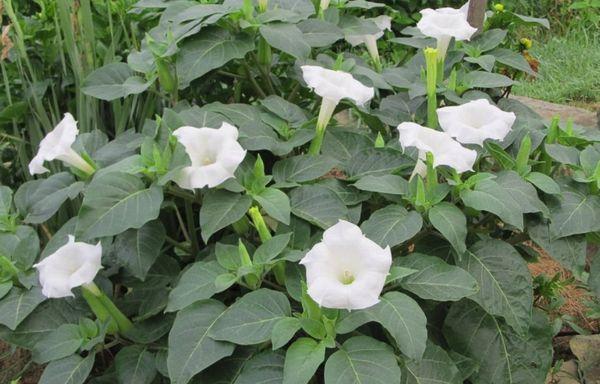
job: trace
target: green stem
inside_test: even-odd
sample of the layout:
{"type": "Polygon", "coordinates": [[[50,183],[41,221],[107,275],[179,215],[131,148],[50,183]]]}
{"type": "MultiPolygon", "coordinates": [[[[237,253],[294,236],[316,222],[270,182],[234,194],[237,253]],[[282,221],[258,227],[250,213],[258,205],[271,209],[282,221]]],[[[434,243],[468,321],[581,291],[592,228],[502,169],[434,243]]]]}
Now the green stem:
{"type": "Polygon", "coordinates": [[[249,209],[248,212],[257,231],[259,235],[261,242],[263,243],[271,239],[272,236],[260,212],[258,207],[254,206],[249,209]]]}
{"type": "Polygon", "coordinates": [[[427,89],[427,126],[433,129],[436,129],[438,125],[437,116],[437,96],[436,92],[437,82],[437,67],[438,63],[437,58],[438,50],[431,48],[426,48],[425,51],[426,66],[427,72],[426,71],[427,89]]]}
{"type": "MultiPolygon", "coordinates": [[[[121,332],[125,332],[130,329],[133,325],[131,322],[101,290],[93,282],[83,286],[83,295],[92,310],[101,321],[109,321],[115,324],[118,331],[121,332]]],[[[109,328],[115,326],[109,324],[109,328]]]]}
{"type": "Polygon", "coordinates": [[[198,254],[200,248],[197,237],[197,233],[195,223],[195,219],[192,205],[190,201],[186,200],[184,202],[187,226],[191,243],[191,247],[192,255],[195,256],[198,254]]]}

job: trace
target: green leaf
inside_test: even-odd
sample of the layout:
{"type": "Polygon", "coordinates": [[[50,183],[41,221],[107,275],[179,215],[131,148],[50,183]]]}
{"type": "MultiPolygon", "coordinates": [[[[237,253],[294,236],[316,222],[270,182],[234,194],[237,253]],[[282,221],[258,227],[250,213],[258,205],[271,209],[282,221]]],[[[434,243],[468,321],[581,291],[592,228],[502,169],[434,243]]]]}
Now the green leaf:
{"type": "Polygon", "coordinates": [[[482,52],[486,52],[491,50],[495,48],[501,44],[507,35],[507,31],[502,29],[491,29],[478,35],[478,36],[468,43],[468,46],[473,47],[482,52]]]}
{"type": "Polygon", "coordinates": [[[487,211],[493,213],[506,223],[513,225],[519,229],[523,229],[523,215],[520,206],[510,194],[493,180],[487,179],[476,184],[475,190],[462,190],[461,197],[466,206],[482,211],[487,211]]]}
{"type": "Polygon", "coordinates": [[[325,358],[325,345],[310,338],[298,338],[288,349],[285,358],[283,374],[283,384],[307,384],[311,379],[325,358]]]}
{"type": "Polygon", "coordinates": [[[442,348],[428,341],[426,349],[422,360],[406,360],[402,372],[403,379],[402,384],[462,384],[463,382],[459,370],[454,362],[442,348]]]}
{"type": "Polygon", "coordinates": [[[497,48],[492,51],[488,53],[495,57],[496,61],[511,67],[527,73],[533,76],[536,74],[531,67],[528,62],[523,55],[512,50],[504,48],[497,48]]]}
{"type": "Polygon", "coordinates": [[[12,281],[8,281],[0,283],[0,300],[5,296],[6,296],[13,286],[13,285],[12,281]]]}
{"type": "Polygon", "coordinates": [[[93,367],[95,359],[95,354],[91,353],[87,357],[83,358],[78,355],[74,355],[58,360],[54,361],[47,365],[40,379],[39,384],[83,384],[89,375],[93,367]]]}
{"type": "Polygon", "coordinates": [[[302,31],[304,39],[311,47],[326,47],[343,38],[343,33],[341,29],[334,24],[324,20],[314,19],[307,20],[304,20],[296,26],[302,31]]]}
{"type": "Polygon", "coordinates": [[[464,300],[452,305],[444,324],[444,335],[453,350],[474,360],[479,364],[479,368],[468,380],[474,384],[504,383],[509,384],[532,383],[543,383],[552,363],[552,331],[545,316],[537,312],[528,335],[521,336],[505,324],[487,313],[475,303],[464,300]]]}
{"type": "Polygon", "coordinates": [[[264,384],[281,383],[283,380],[284,357],[283,353],[268,351],[252,356],[244,365],[235,382],[235,384],[264,384]]]}
{"type": "Polygon", "coordinates": [[[542,173],[532,172],[526,176],[525,179],[530,182],[543,192],[550,194],[560,194],[561,192],[560,186],[550,177],[542,173]]]}
{"type": "Polygon", "coordinates": [[[545,143],[544,147],[548,155],[553,159],[558,162],[563,164],[574,165],[579,165],[580,152],[574,147],[570,147],[559,144],[551,144],[545,143]]]}
{"type": "Polygon", "coordinates": [[[430,209],[428,214],[429,220],[435,229],[437,229],[450,243],[459,255],[461,255],[466,251],[466,247],[465,243],[467,234],[467,224],[466,219],[462,211],[453,204],[443,202],[430,209]]]}
{"type": "Polygon", "coordinates": [[[280,348],[287,344],[292,338],[301,328],[301,323],[299,319],[294,317],[288,317],[279,320],[275,325],[272,332],[271,339],[272,349],[275,350],[280,348]]]}
{"type": "Polygon", "coordinates": [[[346,162],[343,167],[347,175],[349,180],[356,180],[369,175],[377,176],[384,175],[409,167],[414,162],[398,151],[387,148],[375,148],[373,147],[359,152],[346,162]]]}
{"type": "Polygon", "coordinates": [[[14,232],[0,232],[0,255],[5,256],[15,264],[18,269],[25,270],[30,268],[36,259],[39,253],[39,239],[36,230],[28,226],[19,225],[14,232]]]}
{"type": "Polygon", "coordinates": [[[196,303],[178,312],[176,319],[169,334],[168,343],[169,347],[167,361],[169,376],[173,384],[187,384],[193,376],[223,358],[229,356],[234,352],[235,346],[229,343],[215,340],[208,335],[226,312],[226,306],[215,300],[205,300],[196,303]]]}
{"type": "Polygon", "coordinates": [[[279,117],[288,122],[293,126],[300,126],[308,120],[307,115],[303,109],[296,105],[291,103],[279,96],[271,95],[266,98],[261,100],[260,101],[261,105],[268,110],[279,117]]]}
{"type": "Polygon", "coordinates": [[[551,233],[548,225],[540,222],[535,223],[533,222],[527,224],[527,232],[533,241],[547,252],[549,256],[558,261],[563,266],[568,269],[578,278],[582,278],[586,262],[586,242],[584,236],[570,236],[558,239],[554,239],[551,233]]]}
{"type": "Polygon", "coordinates": [[[519,174],[513,171],[503,171],[499,173],[494,181],[510,194],[513,199],[520,207],[521,212],[528,213],[543,212],[546,216],[549,212],[548,209],[540,199],[535,188],[521,177],[519,174]]]}
{"type": "Polygon", "coordinates": [[[143,78],[134,75],[133,70],[125,63],[118,62],[111,63],[97,69],[88,75],[84,81],[81,89],[84,94],[106,101],[110,101],[130,95],[138,94],[143,92],[152,85],[153,81],[146,82],[143,78]]]}
{"type": "Polygon", "coordinates": [[[259,31],[266,41],[273,47],[291,55],[292,56],[298,59],[305,59],[310,55],[311,49],[310,45],[305,40],[302,32],[295,24],[279,23],[272,23],[268,24],[260,25],[259,31]]]}
{"type": "Polygon", "coordinates": [[[471,57],[467,57],[466,56],[465,61],[477,64],[483,69],[486,71],[491,72],[494,66],[495,62],[496,61],[494,56],[490,55],[481,55],[483,56],[471,57]]]}
{"type": "Polygon", "coordinates": [[[206,193],[204,197],[199,216],[201,232],[203,240],[207,242],[214,233],[241,219],[249,209],[252,203],[252,198],[249,196],[231,192],[224,190],[217,190],[213,189],[206,193]]]}
{"type": "Polygon", "coordinates": [[[389,175],[374,176],[370,175],[360,178],[353,186],[361,190],[386,194],[397,195],[406,195],[408,192],[408,182],[403,177],[389,174],[389,175]]]}
{"type": "Polygon", "coordinates": [[[83,190],[84,182],[76,182],[73,176],[67,172],[62,172],[53,175],[41,182],[29,198],[30,205],[26,206],[27,212],[24,222],[38,224],[46,221],[55,214],[63,203],[68,199],[73,199],[83,190]]]}
{"type": "Polygon", "coordinates": [[[551,205],[550,210],[551,223],[550,224],[550,231],[553,237],[565,237],[578,234],[600,231],[600,197],[596,194],[587,195],[579,189],[568,187],[563,190],[560,202],[551,205]]]}
{"type": "Polygon", "coordinates": [[[209,27],[203,29],[191,39],[187,39],[181,46],[176,68],[179,81],[179,88],[183,89],[189,86],[190,82],[204,75],[210,71],[221,67],[233,59],[241,59],[250,51],[255,48],[253,40],[249,35],[243,34],[232,35],[227,29],[218,27],[209,27]]]}
{"type": "Polygon", "coordinates": [[[374,144],[372,140],[366,136],[358,133],[340,130],[327,130],[324,139],[322,149],[322,153],[325,153],[341,162],[347,162],[352,161],[355,156],[359,153],[374,146],[374,144]]]}
{"type": "Polygon", "coordinates": [[[134,276],[143,281],[151,267],[159,256],[166,237],[166,230],[160,220],[155,220],[147,223],[138,229],[131,229],[124,232],[116,237],[114,246],[116,259],[122,265],[134,276]]]}
{"type": "Polygon", "coordinates": [[[223,340],[232,342],[236,344],[245,345],[258,344],[270,340],[272,330],[276,323],[282,318],[289,317],[291,313],[290,305],[287,298],[283,293],[263,288],[247,294],[243,296],[231,306],[227,310],[217,322],[210,332],[210,337],[216,340],[223,340]]]}
{"type": "Polygon", "coordinates": [[[137,384],[148,384],[152,383],[157,374],[155,363],[155,355],[149,351],[147,347],[139,345],[133,345],[125,347],[119,351],[115,358],[115,365],[118,379],[120,383],[137,384]]]}
{"type": "Polygon", "coordinates": [[[514,169],[516,166],[516,161],[498,144],[492,141],[487,140],[484,144],[484,146],[488,152],[492,155],[504,169],[514,169]]]}
{"type": "Polygon", "coordinates": [[[308,185],[293,189],[290,193],[291,209],[293,214],[322,228],[326,229],[338,222],[338,220],[346,217],[348,210],[336,193],[325,187],[313,185],[308,185]]]}
{"type": "Polygon", "coordinates": [[[329,157],[323,156],[300,155],[298,156],[292,157],[277,161],[273,167],[273,177],[276,182],[304,182],[314,180],[324,175],[332,169],[337,164],[336,160],[329,157]]]}
{"type": "Polygon", "coordinates": [[[39,364],[43,364],[53,360],[61,359],[71,355],[76,352],[83,343],[83,339],[79,331],[79,326],[74,324],[64,324],[43,337],[35,345],[32,351],[32,359],[39,364]]]}
{"type": "Polygon", "coordinates": [[[285,233],[287,234],[278,235],[273,237],[262,244],[257,248],[253,256],[253,262],[260,264],[265,264],[269,263],[279,255],[280,255],[287,246],[291,238],[292,233],[285,233]]]}
{"type": "Polygon", "coordinates": [[[215,279],[220,275],[227,272],[219,263],[214,261],[200,261],[193,264],[182,275],[179,281],[175,287],[169,294],[168,304],[166,310],[168,312],[173,312],[184,308],[197,301],[207,299],[219,291],[215,284],[215,279]]]}
{"type": "Polygon", "coordinates": [[[397,205],[390,205],[374,212],[369,219],[362,224],[361,228],[366,237],[374,241],[382,247],[388,246],[393,247],[402,243],[414,237],[421,229],[423,222],[420,214],[415,211],[408,211],[401,206],[397,205]]]}
{"type": "Polygon", "coordinates": [[[463,82],[470,88],[492,88],[507,87],[513,85],[515,82],[508,77],[500,74],[481,71],[475,71],[469,72],[463,77],[463,82]]]}
{"type": "Polygon", "coordinates": [[[356,336],[345,341],[338,351],[332,354],[328,359],[325,366],[325,384],[379,384],[383,383],[390,384],[400,384],[401,372],[396,360],[393,349],[387,344],[366,336],[356,336]]]}
{"type": "Polygon", "coordinates": [[[527,331],[531,318],[533,302],[533,292],[532,279],[526,263],[517,251],[509,244],[500,240],[491,239],[479,241],[456,264],[466,270],[476,279],[480,289],[475,295],[468,298],[479,304],[490,314],[504,317],[507,323],[519,333],[523,334],[527,331]]]}
{"type": "Polygon", "coordinates": [[[10,329],[14,331],[17,327],[39,304],[43,302],[46,298],[41,292],[41,288],[34,287],[30,290],[14,287],[0,302],[0,324],[7,326],[10,329]]]}
{"type": "Polygon", "coordinates": [[[477,293],[479,289],[476,280],[466,271],[459,267],[453,266],[448,264],[438,257],[415,253],[411,253],[409,256],[396,258],[394,264],[403,267],[417,270],[418,272],[411,274],[401,280],[401,286],[407,290],[426,300],[447,301],[456,301],[477,293]]]}
{"type": "Polygon", "coordinates": [[[0,186],[0,216],[4,216],[9,215],[12,210],[13,191],[8,187],[6,186],[0,186]]]}
{"type": "Polygon", "coordinates": [[[95,177],[85,190],[83,202],[79,212],[76,230],[77,236],[83,240],[88,240],[94,238],[116,235],[130,228],[140,228],[146,223],[158,217],[163,198],[162,188],[155,185],[145,189],[144,183],[138,177],[123,173],[111,173],[95,177]]]}
{"type": "Polygon", "coordinates": [[[289,197],[285,193],[278,189],[272,188],[266,188],[257,195],[253,195],[253,198],[258,202],[268,215],[284,224],[289,225],[291,210],[289,197]]]}
{"type": "Polygon", "coordinates": [[[379,323],[392,335],[401,351],[410,358],[415,359],[421,359],[426,346],[427,334],[426,324],[427,320],[424,313],[416,302],[408,296],[402,293],[393,291],[387,293],[381,297],[381,301],[371,308],[349,312],[339,321],[336,329],[337,333],[343,334],[351,332],[363,324],[374,321],[379,323]]]}
{"type": "Polygon", "coordinates": [[[588,284],[591,290],[596,296],[596,297],[600,298],[600,257],[595,257],[592,261],[590,268],[590,274],[588,280],[588,284]]]}

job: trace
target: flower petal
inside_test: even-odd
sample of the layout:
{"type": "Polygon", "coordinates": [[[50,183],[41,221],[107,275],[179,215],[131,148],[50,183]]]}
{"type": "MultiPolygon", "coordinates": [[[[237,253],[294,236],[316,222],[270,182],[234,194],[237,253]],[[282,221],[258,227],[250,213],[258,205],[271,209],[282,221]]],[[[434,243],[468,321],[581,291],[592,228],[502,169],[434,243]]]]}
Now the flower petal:
{"type": "Polygon", "coordinates": [[[348,72],[329,70],[319,66],[307,65],[301,67],[303,73],[303,77],[308,86],[314,90],[321,97],[330,99],[337,102],[344,98],[351,99],[358,105],[363,105],[374,97],[374,89],[366,86],[351,76],[348,72]]]}

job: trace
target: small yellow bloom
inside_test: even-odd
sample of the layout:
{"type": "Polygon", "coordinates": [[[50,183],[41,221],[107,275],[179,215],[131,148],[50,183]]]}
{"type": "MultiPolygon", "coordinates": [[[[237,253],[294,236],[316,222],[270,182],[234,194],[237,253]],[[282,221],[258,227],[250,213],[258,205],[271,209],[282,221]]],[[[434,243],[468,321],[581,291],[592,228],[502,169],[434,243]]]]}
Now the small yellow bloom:
{"type": "Polygon", "coordinates": [[[498,3],[493,6],[495,11],[498,12],[503,12],[504,10],[505,9],[503,4],[499,3],[498,3]]]}
{"type": "Polygon", "coordinates": [[[531,39],[527,38],[521,38],[520,41],[521,45],[526,49],[528,50],[532,48],[533,43],[531,39]]]}

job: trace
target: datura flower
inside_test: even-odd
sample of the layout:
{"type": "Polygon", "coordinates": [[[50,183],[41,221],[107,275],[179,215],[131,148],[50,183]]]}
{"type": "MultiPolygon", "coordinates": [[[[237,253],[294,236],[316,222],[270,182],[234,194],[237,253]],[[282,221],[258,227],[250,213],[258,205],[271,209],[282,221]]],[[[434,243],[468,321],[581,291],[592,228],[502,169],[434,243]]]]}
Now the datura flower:
{"type": "Polygon", "coordinates": [[[425,36],[434,37],[437,41],[437,47],[440,60],[445,57],[449,44],[452,38],[458,41],[469,40],[477,30],[469,24],[463,10],[445,7],[434,10],[429,8],[421,11],[422,16],[421,20],[417,23],[417,27],[425,36]]]}
{"type": "Polygon", "coordinates": [[[39,281],[42,286],[42,291],[43,295],[49,298],[58,298],[74,296],[71,290],[76,287],[89,284],[93,284],[93,281],[98,271],[102,268],[101,263],[102,247],[100,243],[93,245],[81,242],[75,242],[74,236],[68,235],[68,242],[52,254],[33,266],[39,270],[39,281]]]}
{"type": "Polygon", "coordinates": [[[342,71],[330,70],[319,66],[307,65],[301,66],[304,80],[309,87],[313,89],[316,94],[322,97],[322,101],[318,118],[316,129],[317,134],[312,143],[309,152],[314,155],[319,153],[326,127],[338,103],[344,98],[353,100],[358,105],[363,105],[373,98],[374,94],[374,88],[366,86],[356,79],[349,73],[342,71]]]}
{"type": "Polygon", "coordinates": [[[437,109],[438,120],[441,128],[453,137],[459,142],[466,144],[477,144],[482,145],[486,139],[503,140],[510,131],[516,119],[516,115],[511,112],[505,112],[489,102],[487,99],[480,99],[457,106],[446,107],[437,109]]]}
{"type": "Polygon", "coordinates": [[[377,40],[383,36],[385,30],[391,30],[391,17],[386,15],[382,15],[374,18],[366,19],[377,25],[380,31],[376,34],[358,35],[347,35],[345,38],[353,47],[364,43],[378,70],[382,69],[377,44],[377,40]]]}
{"type": "Polygon", "coordinates": [[[364,235],[359,227],[349,222],[341,220],[324,232],[322,241],[316,244],[312,248],[300,262],[306,269],[307,284],[309,296],[322,307],[353,310],[367,308],[377,304],[391,266],[392,260],[390,247],[382,248],[364,235]]]}
{"type": "Polygon", "coordinates": [[[191,189],[207,187],[211,188],[219,185],[229,178],[234,177],[234,172],[245,157],[246,152],[238,142],[238,128],[223,121],[220,128],[216,129],[204,127],[200,128],[186,126],[176,129],[173,134],[184,147],[186,152],[191,160],[191,165],[182,169],[174,180],[181,188],[191,189]]]}
{"type": "Polygon", "coordinates": [[[454,169],[459,173],[465,172],[472,169],[477,156],[477,152],[466,148],[452,138],[448,133],[435,130],[421,126],[415,123],[407,122],[400,124],[398,127],[400,143],[403,149],[410,147],[417,147],[419,160],[416,168],[416,172],[424,176],[422,172],[427,169],[423,167],[423,162],[426,158],[426,152],[432,153],[434,160],[434,167],[445,165],[454,169]]]}
{"type": "Polygon", "coordinates": [[[50,171],[42,165],[45,161],[60,160],[88,174],[92,174],[95,169],[76,152],[71,148],[78,134],[77,123],[70,113],[65,113],[64,117],[54,129],[45,136],[40,143],[38,151],[29,164],[29,171],[31,175],[40,174],[50,171]]]}

